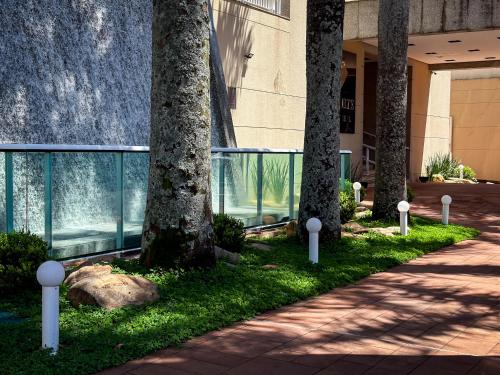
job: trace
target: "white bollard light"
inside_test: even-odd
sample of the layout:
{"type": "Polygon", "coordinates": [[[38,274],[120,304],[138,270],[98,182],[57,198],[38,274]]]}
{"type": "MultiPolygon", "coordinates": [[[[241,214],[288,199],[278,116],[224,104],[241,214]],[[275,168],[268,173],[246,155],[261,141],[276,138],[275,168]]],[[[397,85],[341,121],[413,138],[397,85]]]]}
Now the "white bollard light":
{"type": "Polygon", "coordinates": [[[42,285],[42,348],[52,348],[52,354],[56,354],[58,350],[59,340],[59,287],[63,281],[65,276],[64,268],[61,263],[54,261],[47,261],[40,265],[36,274],[38,282],[42,285]]]}
{"type": "Polygon", "coordinates": [[[405,236],[408,235],[408,212],[410,207],[409,203],[405,201],[400,201],[402,202],[399,202],[397,207],[399,212],[400,212],[400,233],[405,236]]]}
{"type": "Polygon", "coordinates": [[[449,219],[449,209],[450,205],[452,202],[452,198],[448,195],[444,195],[441,199],[442,205],[443,203],[442,214],[442,223],[446,225],[448,225],[449,219]]]}
{"type": "Polygon", "coordinates": [[[461,164],[459,166],[459,175],[460,179],[463,179],[464,177],[464,166],[465,165],[461,164]]]}
{"type": "Polygon", "coordinates": [[[309,233],[309,259],[313,264],[317,264],[319,256],[318,252],[319,242],[319,232],[322,227],[321,221],[316,218],[312,218],[307,221],[306,226],[309,233]]]}
{"type": "Polygon", "coordinates": [[[362,185],[358,182],[355,182],[353,185],[354,193],[355,197],[355,201],[358,205],[361,201],[361,195],[360,190],[362,185]]]}

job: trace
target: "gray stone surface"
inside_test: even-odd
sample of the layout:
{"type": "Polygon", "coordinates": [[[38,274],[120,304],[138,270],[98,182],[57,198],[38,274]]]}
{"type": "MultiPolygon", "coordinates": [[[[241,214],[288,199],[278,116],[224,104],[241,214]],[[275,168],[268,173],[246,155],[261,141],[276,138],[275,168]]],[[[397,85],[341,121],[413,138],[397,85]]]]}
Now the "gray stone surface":
{"type": "Polygon", "coordinates": [[[115,0],[31,0],[20,2],[16,0],[3,0],[0,9],[0,62],[0,120],[3,124],[0,128],[0,141],[4,143],[60,143],[83,144],[127,144],[144,145],[148,143],[149,130],[151,43],[151,2],[140,0],[119,1],[115,0]]]}

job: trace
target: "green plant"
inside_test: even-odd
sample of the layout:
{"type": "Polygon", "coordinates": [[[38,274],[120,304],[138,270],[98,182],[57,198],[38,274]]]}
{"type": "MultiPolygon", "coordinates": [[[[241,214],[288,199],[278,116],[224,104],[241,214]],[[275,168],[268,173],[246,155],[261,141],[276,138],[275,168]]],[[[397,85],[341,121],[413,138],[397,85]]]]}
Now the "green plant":
{"type": "Polygon", "coordinates": [[[266,182],[267,190],[271,195],[274,202],[279,204],[282,203],[285,196],[287,192],[288,184],[288,176],[289,172],[288,163],[279,160],[271,159],[271,160],[266,161],[265,167],[267,184],[266,182]]]}
{"type": "Polygon", "coordinates": [[[213,225],[214,231],[214,241],[215,245],[232,252],[241,252],[245,238],[244,223],[240,220],[225,214],[214,214],[214,221],[213,225]]]}
{"type": "Polygon", "coordinates": [[[345,223],[352,219],[355,213],[356,209],[356,204],[353,193],[344,191],[346,192],[340,192],[339,198],[340,212],[341,223],[345,223]]]}
{"type": "MultiPolygon", "coordinates": [[[[477,181],[476,178],[476,174],[474,170],[469,166],[464,166],[463,171],[463,175],[464,179],[472,180],[473,181],[477,181]]],[[[458,177],[460,176],[460,172],[458,168],[456,172],[456,177],[458,177]]]]}
{"type": "Polygon", "coordinates": [[[349,194],[354,194],[353,185],[353,184],[349,179],[345,179],[344,182],[343,186],[342,184],[342,180],[339,181],[339,191],[343,191],[349,194]]]}
{"type": "Polygon", "coordinates": [[[37,286],[36,279],[36,271],[39,265],[48,259],[48,248],[46,243],[39,237],[33,234],[21,232],[14,232],[10,233],[0,233],[0,294],[9,294],[25,288],[33,288],[37,286]]]}
{"type": "Polygon", "coordinates": [[[414,199],[415,198],[415,194],[411,186],[407,185],[406,188],[406,192],[407,202],[411,203],[414,199]]]}
{"type": "Polygon", "coordinates": [[[432,177],[437,174],[441,175],[446,179],[455,176],[459,163],[449,154],[438,154],[440,153],[434,155],[429,158],[426,164],[426,173],[430,181],[432,181],[432,177]]]}

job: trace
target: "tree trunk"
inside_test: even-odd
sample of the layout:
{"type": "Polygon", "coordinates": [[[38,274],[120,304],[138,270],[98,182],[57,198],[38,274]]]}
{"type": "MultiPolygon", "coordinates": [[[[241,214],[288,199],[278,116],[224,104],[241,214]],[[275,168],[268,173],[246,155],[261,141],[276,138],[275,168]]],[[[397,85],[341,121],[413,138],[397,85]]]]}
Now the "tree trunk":
{"type": "Polygon", "coordinates": [[[340,107],[341,75],[343,34],[344,0],[309,0],[307,4],[307,41],[306,52],[307,74],[307,100],[303,166],[299,218],[299,235],[304,242],[308,237],[306,226],[307,220],[313,217],[320,219],[323,225],[320,234],[320,241],[327,241],[340,238],[341,227],[339,205],[340,152],[340,121],[339,117],[340,107]]]}
{"type": "Polygon", "coordinates": [[[151,123],[150,150],[150,167],[147,202],[142,241],[142,260],[145,265],[188,268],[213,266],[214,262],[210,175],[210,121],[209,17],[207,0],[155,0],[153,5],[151,123]]]}
{"type": "Polygon", "coordinates": [[[377,219],[387,219],[400,217],[396,206],[401,200],[405,200],[406,166],[406,137],[407,115],[407,59],[409,8],[409,0],[379,0],[378,43],[377,110],[376,174],[373,217],[377,219]]]}

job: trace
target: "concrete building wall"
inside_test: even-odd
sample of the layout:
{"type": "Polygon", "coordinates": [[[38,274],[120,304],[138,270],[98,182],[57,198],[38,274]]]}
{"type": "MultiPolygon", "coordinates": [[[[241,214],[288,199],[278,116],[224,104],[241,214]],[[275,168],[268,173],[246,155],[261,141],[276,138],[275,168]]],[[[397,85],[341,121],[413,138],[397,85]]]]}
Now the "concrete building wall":
{"type": "Polygon", "coordinates": [[[448,71],[434,72],[429,71],[426,64],[413,60],[409,61],[413,67],[412,86],[411,140],[410,149],[410,171],[412,180],[416,180],[420,176],[425,174],[426,163],[431,156],[440,153],[449,153],[451,149],[450,93],[451,73],[448,71]]]}
{"type": "MultiPolygon", "coordinates": [[[[451,82],[451,114],[453,118],[453,156],[463,163],[472,167],[477,172],[477,178],[496,181],[500,181],[500,167],[497,166],[500,159],[500,77],[490,78],[458,79],[451,82]]],[[[456,74],[457,77],[471,77],[470,73],[464,72],[456,74]]],[[[490,75],[499,75],[494,70],[490,75]]]]}
{"type": "Polygon", "coordinates": [[[306,1],[291,0],[290,20],[243,4],[233,0],[215,0],[213,6],[216,25],[227,85],[236,88],[236,108],[232,112],[238,147],[299,148],[303,147],[306,96],[305,55],[306,1]],[[254,54],[250,60],[244,56],[250,52],[254,54]]]}
{"type": "MultiPolygon", "coordinates": [[[[500,27],[500,3],[496,0],[410,0],[410,34],[425,34],[464,31],[474,31],[500,27]]],[[[344,39],[349,40],[371,38],[376,37],[378,33],[378,0],[347,0],[346,5],[345,27],[344,39]]]]}

